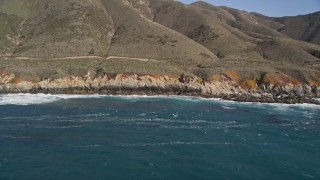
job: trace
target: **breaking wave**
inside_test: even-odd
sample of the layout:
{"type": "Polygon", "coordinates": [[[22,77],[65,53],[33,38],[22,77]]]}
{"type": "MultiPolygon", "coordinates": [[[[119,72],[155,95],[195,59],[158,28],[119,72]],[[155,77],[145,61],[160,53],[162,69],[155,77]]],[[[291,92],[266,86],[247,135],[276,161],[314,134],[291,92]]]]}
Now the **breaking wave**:
{"type": "Polygon", "coordinates": [[[78,95],[56,94],[38,94],[21,93],[17,94],[0,94],[0,105],[37,105],[51,103],[56,102],[62,100],[73,99],[96,98],[110,97],[124,99],[133,100],[135,101],[141,99],[175,99],[183,101],[195,102],[208,101],[221,103],[223,109],[230,110],[234,110],[238,108],[232,105],[244,105],[251,106],[260,107],[264,108],[269,107],[277,108],[279,110],[287,110],[288,108],[296,106],[304,108],[320,108],[320,105],[308,104],[292,104],[270,103],[244,102],[237,102],[228,100],[224,100],[219,98],[207,98],[187,96],[172,96],[160,95],[156,96],[136,95],[115,95],[117,96],[109,95],[101,95],[97,94],[89,95],[78,95]]]}
{"type": "Polygon", "coordinates": [[[54,102],[65,99],[85,98],[90,98],[101,97],[98,95],[62,95],[42,94],[25,94],[19,93],[21,94],[6,94],[0,95],[0,105],[30,105],[45,104],[54,102]]]}

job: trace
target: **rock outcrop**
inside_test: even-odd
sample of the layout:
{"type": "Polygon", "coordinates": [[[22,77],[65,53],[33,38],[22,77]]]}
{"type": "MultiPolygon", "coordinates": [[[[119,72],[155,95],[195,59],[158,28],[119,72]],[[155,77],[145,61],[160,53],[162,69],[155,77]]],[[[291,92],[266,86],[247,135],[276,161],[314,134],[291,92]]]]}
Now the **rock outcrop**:
{"type": "Polygon", "coordinates": [[[238,101],[266,102],[270,103],[274,102],[287,103],[309,103],[320,104],[311,98],[320,98],[320,86],[303,83],[301,83],[283,74],[265,75],[260,80],[240,79],[235,71],[229,71],[223,74],[213,76],[204,82],[201,78],[195,76],[181,75],[157,74],[138,74],[134,73],[114,74],[107,74],[95,75],[89,71],[85,77],[73,76],[55,79],[48,79],[36,82],[27,81],[13,74],[7,72],[0,75],[0,93],[33,93],[92,94],[96,93],[101,94],[124,95],[130,95],[134,94],[143,95],[184,95],[191,96],[214,97],[238,101]]]}

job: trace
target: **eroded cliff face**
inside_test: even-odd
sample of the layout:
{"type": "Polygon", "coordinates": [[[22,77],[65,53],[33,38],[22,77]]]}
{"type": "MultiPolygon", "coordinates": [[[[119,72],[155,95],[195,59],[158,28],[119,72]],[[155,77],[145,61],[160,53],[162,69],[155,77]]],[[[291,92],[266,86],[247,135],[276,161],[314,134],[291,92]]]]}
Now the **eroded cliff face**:
{"type": "Polygon", "coordinates": [[[195,76],[162,74],[139,74],[133,73],[115,74],[111,74],[104,73],[99,75],[88,71],[88,74],[82,77],[78,76],[72,76],[55,79],[48,79],[40,81],[36,81],[31,78],[20,77],[7,71],[0,74],[0,93],[61,93],[88,94],[97,93],[101,94],[128,95],[132,94],[145,95],[187,95],[209,97],[220,97],[226,99],[240,101],[278,102],[291,103],[297,103],[306,102],[317,103],[310,98],[320,98],[320,88],[319,83],[309,82],[311,83],[302,83],[295,79],[281,73],[269,74],[265,74],[259,79],[252,79],[240,78],[236,71],[228,71],[224,73],[212,76],[205,81],[195,76]]]}

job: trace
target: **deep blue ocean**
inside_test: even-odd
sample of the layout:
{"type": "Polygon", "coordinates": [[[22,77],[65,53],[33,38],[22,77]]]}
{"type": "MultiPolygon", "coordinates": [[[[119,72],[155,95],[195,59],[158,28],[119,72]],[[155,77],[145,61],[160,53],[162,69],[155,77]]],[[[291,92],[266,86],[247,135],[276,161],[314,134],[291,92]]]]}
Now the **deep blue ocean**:
{"type": "Polygon", "coordinates": [[[15,95],[0,95],[0,179],[320,179],[320,106],[304,104],[299,105],[244,103],[188,97],[100,96],[96,95],[88,96],[66,95],[44,95],[19,94],[15,95]]]}

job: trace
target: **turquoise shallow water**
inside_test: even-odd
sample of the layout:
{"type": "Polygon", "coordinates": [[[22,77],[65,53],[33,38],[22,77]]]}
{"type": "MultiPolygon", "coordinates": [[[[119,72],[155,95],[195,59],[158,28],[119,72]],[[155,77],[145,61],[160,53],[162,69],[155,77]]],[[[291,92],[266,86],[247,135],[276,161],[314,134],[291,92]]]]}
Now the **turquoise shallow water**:
{"type": "Polygon", "coordinates": [[[154,179],[320,179],[320,107],[313,105],[285,105],[275,104],[241,103],[186,97],[132,97],[45,95],[21,95],[0,95],[0,179],[154,179]]]}

